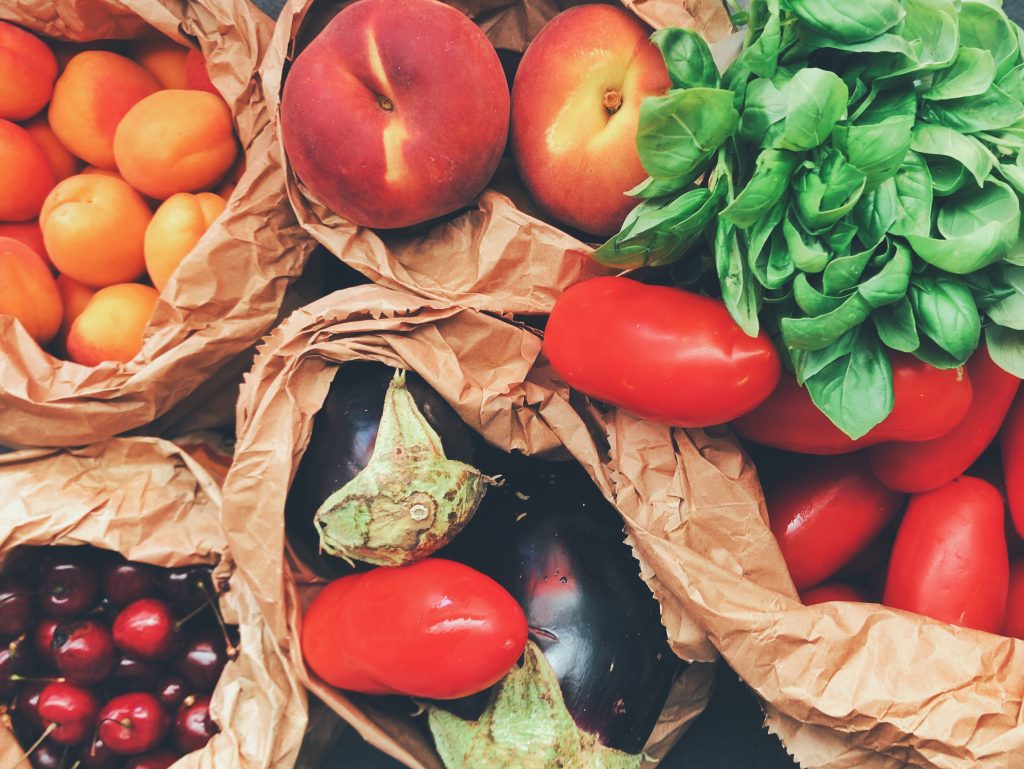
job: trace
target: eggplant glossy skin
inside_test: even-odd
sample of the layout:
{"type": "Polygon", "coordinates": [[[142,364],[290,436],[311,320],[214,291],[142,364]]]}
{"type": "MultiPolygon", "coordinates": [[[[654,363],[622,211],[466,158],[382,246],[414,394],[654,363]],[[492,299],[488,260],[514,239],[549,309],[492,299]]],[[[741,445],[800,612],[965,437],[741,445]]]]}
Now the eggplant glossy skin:
{"type": "MultiPolygon", "coordinates": [[[[368,464],[374,448],[386,392],[395,370],[390,367],[373,361],[355,361],[342,364],[333,380],[323,406],[314,419],[312,435],[291,487],[286,508],[286,531],[289,542],[298,557],[311,569],[325,578],[333,578],[350,572],[351,568],[342,559],[319,553],[319,535],[312,521],[316,511],[329,496],[349,482],[368,464]]],[[[473,464],[479,439],[457,415],[444,399],[411,370],[407,375],[406,386],[429,424],[438,434],[448,458],[473,464]]]]}
{"type": "Polygon", "coordinates": [[[507,458],[499,468],[488,464],[484,471],[502,473],[506,485],[491,489],[470,525],[440,554],[469,564],[495,579],[515,597],[526,613],[530,638],[539,644],[558,677],[567,707],[579,727],[610,747],[634,754],[641,751],[660,715],[675,676],[683,664],[670,650],[657,602],[639,575],[639,567],[624,539],[622,519],[577,463],[507,458]]]}

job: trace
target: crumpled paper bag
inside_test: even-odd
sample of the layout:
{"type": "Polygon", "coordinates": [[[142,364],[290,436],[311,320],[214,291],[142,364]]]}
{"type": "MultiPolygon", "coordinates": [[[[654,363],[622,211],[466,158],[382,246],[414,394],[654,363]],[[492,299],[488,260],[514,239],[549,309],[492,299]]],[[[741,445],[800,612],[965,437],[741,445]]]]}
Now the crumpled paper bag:
{"type": "MultiPolygon", "coordinates": [[[[507,314],[545,314],[566,287],[608,271],[588,257],[592,246],[517,208],[510,198],[495,189],[487,189],[470,209],[415,234],[382,234],[352,224],[320,204],[289,169],[280,135],[280,98],[285,69],[296,54],[303,23],[322,27],[322,16],[342,3],[316,3],[312,0],[289,0],[281,13],[272,44],[261,69],[268,105],[279,137],[275,149],[278,161],[287,171],[288,197],[303,227],[334,254],[378,284],[461,306],[507,314]]],[[[522,51],[550,18],[580,0],[449,0],[476,21],[496,47],[522,51]]],[[[674,25],[695,28],[711,41],[725,38],[733,31],[730,18],[721,0],[624,0],[639,16],[655,26],[674,25]]]]}
{"type": "MultiPolygon", "coordinates": [[[[220,521],[221,496],[218,486],[197,461],[172,443],[153,438],[114,439],[76,450],[26,450],[0,456],[0,558],[22,545],[91,545],[121,553],[128,558],[170,568],[202,562],[215,565],[214,580],[228,588],[219,601],[226,622],[239,625],[239,657],[228,663],[212,697],[211,712],[221,729],[202,750],[187,755],[174,764],[174,769],[290,769],[297,756],[307,720],[306,695],[262,616],[256,596],[244,581],[239,580],[220,521]]],[[[23,759],[22,751],[11,731],[0,727],[0,766],[13,767],[23,759]]]]}
{"type": "MultiPolygon", "coordinates": [[[[286,553],[284,514],[288,490],[311,434],[313,418],[322,405],[339,363],[364,358],[417,371],[455,410],[467,424],[495,446],[548,458],[571,458],[581,463],[623,516],[643,576],[659,600],[673,650],[686,660],[696,660],[679,679],[646,751],[655,759],[662,757],[707,702],[713,670],[714,648],[684,611],[670,576],[635,549],[638,533],[662,538],[672,547],[681,547],[696,511],[705,509],[738,519],[759,519],[763,512],[753,468],[729,438],[661,427],[613,410],[600,409],[567,390],[541,353],[541,339],[534,330],[489,315],[373,285],[339,291],[296,312],[266,338],[242,389],[237,413],[238,435],[234,459],[225,484],[224,523],[239,570],[251,584],[268,621],[311,691],[356,727],[369,742],[411,767],[436,769],[440,762],[423,733],[407,720],[375,709],[373,698],[345,695],[310,676],[302,661],[297,637],[302,610],[322,583],[286,553]]],[[[761,543],[741,540],[719,550],[718,559],[729,569],[759,558],[761,543]]]]}
{"type": "Polygon", "coordinates": [[[274,23],[246,0],[124,0],[18,0],[0,4],[0,17],[45,36],[75,41],[142,36],[150,24],[169,36],[194,40],[206,58],[210,77],[231,108],[247,165],[226,209],[183,262],[157,304],[140,354],[130,363],[108,362],[93,368],[59,360],[44,352],[12,317],[0,317],[0,444],[11,446],[54,446],[83,445],[146,425],[184,399],[268,330],[275,320],[288,283],[299,274],[314,244],[299,228],[285,199],[283,172],[276,159],[270,117],[256,69],[269,44],[274,23]]]}

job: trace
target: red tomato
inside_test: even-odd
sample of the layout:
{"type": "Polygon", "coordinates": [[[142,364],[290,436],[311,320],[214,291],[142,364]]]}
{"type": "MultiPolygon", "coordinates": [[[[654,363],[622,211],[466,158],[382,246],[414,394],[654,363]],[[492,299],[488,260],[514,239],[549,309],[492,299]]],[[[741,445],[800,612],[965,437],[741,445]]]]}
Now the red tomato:
{"type": "Polygon", "coordinates": [[[777,484],[767,484],[765,494],[770,523],[797,590],[805,590],[826,580],[848,563],[882,532],[888,522],[901,508],[905,497],[884,487],[874,478],[863,455],[805,459],[777,484]]]}
{"type": "Polygon", "coordinates": [[[826,455],[847,453],[886,441],[917,441],[934,439],[950,431],[963,420],[973,402],[971,382],[964,369],[939,370],[909,355],[893,353],[894,407],[892,413],[880,424],[860,439],[852,440],[834,425],[814,404],[807,390],[797,384],[795,377],[786,373],[770,397],[757,408],[732,423],[736,432],[745,439],[765,445],[801,453],[826,455]]]}
{"type": "Polygon", "coordinates": [[[1009,586],[1007,598],[1006,611],[1001,633],[1008,637],[1024,639],[1024,560],[1014,560],[1010,566],[1009,586]]]}
{"type": "Polygon", "coordinates": [[[778,354],[765,332],[750,338],[733,320],[722,302],[675,288],[647,285],[622,277],[600,277],[573,286],[558,298],[547,323],[543,348],[555,369],[573,388],[646,419],[679,427],[704,427],[730,421],[760,404],[774,389],[781,371],[778,354]]]}
{"type": "Polygon", "coordinates": [[[801,601],[807,606],[828,602],[837,601],[868,602],[867,596],[859,589],[850,585],[837,582],[832,582],[818,586],[800,594],[801,601]]]}
{"type": "Polygon", "coordinates": [[[1007,548],[1003,530],[1004,508],[1002,497],[990,483],[968,476],[961,477],[941,487],[912,497],[898,534],[890,562],[883,603],[889,606],[914,612],[956,625],[997,633],[1002,626],[1006,608],[1009,574],[1007,548]]]}
{"type": "Polygon", "coordinates": [[[1001,435],[1001,445],[1003,476],[1005,484],[1008,504],[1017,532],[1024,538],[1024,391],[1016,399],[1005,421],[1001,435]]]}
{"type": "Polygon", "coordinates": [[[372,694],[398,694],[437,699],[457,698],[484,690],[498,681],[512,668],[525,648],[528,628],[523,611],[512,596],[495,581],[465,565],[438,558],[428,558],[403,567],[383,567],[333,580],[315,597],[303,616],[301,635],[303,657],[313,672],[335,687],[372,694]]]}
{"type": "Polygon", "coordinates": [[[981,345],[966,366],[972,389],[976,392],[967,415],[955,428],[940,437],[927,441],[886,443],[871,448],[868,453],[872,468],[879,480],[892,489],[905,492],[919,492],[938,488],[964,473],[982,454],[998,433],[1020,385],[1020,379],[1006,372],[992,361],[986,346],[981,345]]]}

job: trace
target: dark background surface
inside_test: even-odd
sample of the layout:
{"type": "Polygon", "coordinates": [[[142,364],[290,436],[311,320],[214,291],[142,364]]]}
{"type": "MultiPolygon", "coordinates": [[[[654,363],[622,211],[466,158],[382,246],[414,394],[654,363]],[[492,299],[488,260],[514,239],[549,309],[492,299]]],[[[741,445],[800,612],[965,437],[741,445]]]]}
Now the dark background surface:
{"type": "MultiPolygon", "coordinates": [[[[756,698],[725,664],[719,666],[714,695],[706,711],[702,713],[661,765],[665,769],[791,769],[798,766],[787,754],[778,740],[764,729],[764,717],[756,698]]],[[[327,752],[330,758],[319,764],[319,769],[401,769],[402,765],[377,751],[364,742],[354,730],[344,730],[327,752]]],[[[1019,24],[1024,23],[1024,0],[1004,0],[1004,10],[1019,24]]],[[[256,5],[274,17],[284,3],[278,0],[252,0],[256,5]]]]}

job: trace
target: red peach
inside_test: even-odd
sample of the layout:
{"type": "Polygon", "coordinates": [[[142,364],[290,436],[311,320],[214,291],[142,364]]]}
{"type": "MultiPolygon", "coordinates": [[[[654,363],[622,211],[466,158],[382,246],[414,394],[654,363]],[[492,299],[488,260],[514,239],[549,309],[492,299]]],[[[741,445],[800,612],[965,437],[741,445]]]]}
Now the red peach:
{"type": "Polygon", "coordinates": [[[60,327],[63,312],[61,296],[56,283],[46,264],[32,249],[20,242],[10,238],[0,238],[0,314],[15,316],[35,340],[41,344],[46,344],[55,336],[60,327]]]}
{"type": "Polygon", "coordinates": [[[57,74],[57,63],[54,54],[46,44],[32,33],[6,22],[0,22],[0,118],[12,120],[24,120],[38,113],[50,99],[57,74]]]}
{"type": "Polygon", "coordinates": [[[11,122],[0,119],[0,221],[19,222],[35,218],[39,215],[43,202],[55,183],[53,171],[44,151],[25,129],[11,122]]]}

